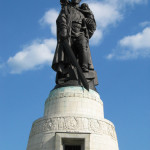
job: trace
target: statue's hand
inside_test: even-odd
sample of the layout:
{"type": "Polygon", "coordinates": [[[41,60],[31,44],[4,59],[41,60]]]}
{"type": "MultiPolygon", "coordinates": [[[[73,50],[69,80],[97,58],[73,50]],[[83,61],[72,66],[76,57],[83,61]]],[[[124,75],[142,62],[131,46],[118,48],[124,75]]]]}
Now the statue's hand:
{"type": "Polygon", "coordinates": [[[60,35],[60,40],[62,41],[66,39],[67,37],[67,29],[62,29],[62,30],[59,35],[60,35]]]}

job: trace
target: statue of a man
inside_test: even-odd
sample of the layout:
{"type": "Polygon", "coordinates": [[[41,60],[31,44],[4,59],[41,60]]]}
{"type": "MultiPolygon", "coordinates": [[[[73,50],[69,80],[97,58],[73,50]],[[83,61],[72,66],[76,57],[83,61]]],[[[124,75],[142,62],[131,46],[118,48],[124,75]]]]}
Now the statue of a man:
{"type": "Polygon", "coordinates": [[[76,68],[71,62],[70,57],[65,53],[63,45],[63,41],[67,39],[69,44],[72,49],[77,61],[78,62],[87,81],[91,89],[95,90],[95,86],[98,84],[96,72],[94,70],[89,47],[89,40],[92,36],[94,32],[96,29],[96,24],[93,13],[91,11],[87,4],[83,3],[80,7],[80,1],[82,0],[71,0],[71,2],[68,0],[60,0],[62,7],[61,11],[57,19],[57,41],[58,41],[53,61],[52,66],[53,69],[57,72],[56,79],[56,87],[67,86],[82,86],[82,84],[80,81],[76,68]]]}

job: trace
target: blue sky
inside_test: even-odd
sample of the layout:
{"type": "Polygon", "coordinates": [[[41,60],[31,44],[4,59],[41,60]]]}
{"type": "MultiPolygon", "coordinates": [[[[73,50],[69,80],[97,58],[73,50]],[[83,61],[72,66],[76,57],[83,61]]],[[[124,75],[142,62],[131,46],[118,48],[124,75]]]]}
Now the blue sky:
{"type": "MultiPolygon", "coordinates": [[[[150,150],[150,67],[150,0],[89,0],[88,2],[95,15],[97,23],[97,30],[90,42],[90,46],[94,65],[98,75],[99,83],[97,89],[104,103],[105,117],[114,123],[116,128],[120,150],[150,150]]],[[[53,88],[55,84],[55,72],[50,68],[56,44],[55,21],[60,10],[59,1],[49,0],[41,1],[43,0],[12,0],[0,0],[0,119],[0,150],[25,150],[26,148],[31,127],[33,121],[41,117],[44,112],[44,104],[49,93],[53,88]]]]}

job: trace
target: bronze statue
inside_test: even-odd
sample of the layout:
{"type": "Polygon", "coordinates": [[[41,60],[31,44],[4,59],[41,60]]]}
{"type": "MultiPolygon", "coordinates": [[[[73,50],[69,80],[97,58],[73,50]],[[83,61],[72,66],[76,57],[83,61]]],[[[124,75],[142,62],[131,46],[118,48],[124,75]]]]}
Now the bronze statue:
{"type": "Polygon", "coordinates": [[[89,45],[89,40],[92,36],[94,32],[96,29],[96,23],[94,17],[94,16],[88,5],[88,4],[83,3],[80,7],[80,1],[82,0],[60,0],[60,1],[62,8],[56,22],[57,24],[57,45],[52,65],[53,71],[54,69],[57,73],[56,78],[56,86],[55,88],[66,86],[83,86],[87,89],[91,89],[96,90],[95,87],[98,83],[97,79],[97,75],[94,69],[92,61],[91,56],[89,45]]]}

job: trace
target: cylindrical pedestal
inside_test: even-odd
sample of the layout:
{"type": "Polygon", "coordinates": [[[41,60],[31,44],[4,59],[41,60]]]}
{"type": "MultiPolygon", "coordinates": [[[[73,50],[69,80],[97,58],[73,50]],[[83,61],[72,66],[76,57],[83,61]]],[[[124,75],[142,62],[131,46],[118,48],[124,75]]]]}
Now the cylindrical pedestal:
{"type": "Polygon", "coordinates": [[[65,150],[69,147],[77,146],[81,150],[118,150],[118,145],[117,138],[114,125],[108,120],[104,119],[103,104],[102,100],[100,99],[99,94],[92,90],[88,92],[84,88],[78,87],[66,87],[57,89],[51,91],[49,96],[45,103],[45,112],[43,118],[37,120],[33,123],[28,143],[27,150],[65,150]]]}

